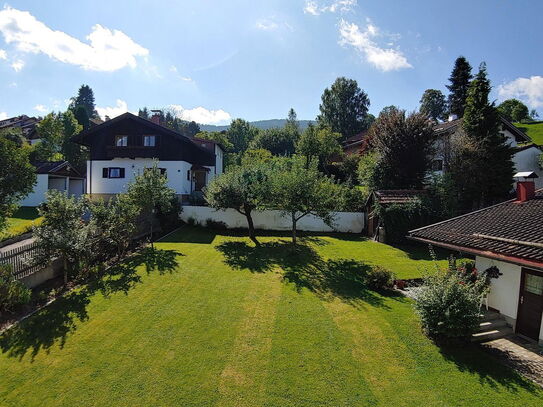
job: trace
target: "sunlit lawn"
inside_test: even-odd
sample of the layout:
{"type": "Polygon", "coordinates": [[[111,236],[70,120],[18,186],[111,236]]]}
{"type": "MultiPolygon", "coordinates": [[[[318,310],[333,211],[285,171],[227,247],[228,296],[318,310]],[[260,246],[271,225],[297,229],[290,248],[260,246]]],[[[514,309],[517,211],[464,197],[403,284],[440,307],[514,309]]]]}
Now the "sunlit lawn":
{"type": "Polygon", "coordinates": [[[8,225],[6,229],[0,233],[0,241],[12,237],[25,233],[31,230],[31,228],[35,223],[41,221],[37,209],[34,207],[20,207],[8,220],[8,225]]]}
{"type": "Polygon", "coordinates": [[[514,123],[516,127],[517,127],[524,131],[532,140],[535,144],[539,145],[543,145],[543,122],[538,122],[534,123],[514,123]]]}
{"type": "Polygon", "coordinates": [[[262,239],[262,246],[257,248],[245,238],[186,227],[157,244],[158,252],[146,251],[104,279],[63,298],[0,338],[0,406],[381,406],[543,406],[543,392],[473,346],[457,349],[440,349],[423,336],[409,299],[367,291],[358,282],[355,274],[368,267],[361,261],[379,263],[407,276],[428,262],[384,246],[347,236],[310,237],[294,251],[287,239],[272,235],[262,239]]]}

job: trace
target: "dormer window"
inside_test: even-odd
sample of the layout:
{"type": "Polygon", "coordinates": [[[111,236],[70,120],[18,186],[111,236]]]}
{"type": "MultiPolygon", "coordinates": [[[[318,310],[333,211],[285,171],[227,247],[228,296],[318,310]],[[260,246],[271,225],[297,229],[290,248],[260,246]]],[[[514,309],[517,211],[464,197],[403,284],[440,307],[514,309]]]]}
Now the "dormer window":
{"type": "Polygon", "coordinates": [[[120,147],[126,147],[128,144],[128,136],[126,135],[119,135],[115,136],[115,146],[120,147]]]}
{"type": "Polygon", "coordinates": [[[144,135],[143,138],[143,145],[146,147],[152,147],[156,146],[156,139],[155,135],[144,135]]]}

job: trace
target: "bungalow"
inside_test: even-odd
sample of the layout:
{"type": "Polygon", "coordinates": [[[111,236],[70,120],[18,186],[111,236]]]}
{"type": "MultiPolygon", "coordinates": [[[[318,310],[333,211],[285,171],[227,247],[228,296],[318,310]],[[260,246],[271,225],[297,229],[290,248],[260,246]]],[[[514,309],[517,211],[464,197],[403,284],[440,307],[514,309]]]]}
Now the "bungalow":
{"type": "Polygon", "coordinates": [[[45,193],[50,190],[56,190],[65,192],[70,195],[81,196],[84,192],[85,185],[84,182],[84,176],[71,166],[69,162],[66,161],[46,162],[36,162],[32,164],[36,167],[37,179],[33,191],[20,202],[20,206],[39,206],[45,199],[45,193]]]}
{"type": "Polygon", "coordinates": [[[135,175],[152,166],[153,160],[158,160],[158,166],[168,179],[168,184],[176,193],[181,200],[187,199],[192,193],[201,191],[213,177],[223,172],[224,152],[220,145],[212,141],[190,138],[161,125],[159,115],[155,115],[149,120],[137,116],[130,113],[126,113],[95,126],[74,137],[73,141],[89,148],[90,158],[87,162],[87,173],[86,190],[91,198],[102,197],[106,199],[125,190],[128,183],[133,180],[135,175]]]}
{"type": "Polygon", "coordinates": [[[535,191],[534,173],[516,174],[525,180],[517,182],[517,198],[511,200],[435,224],[410,231],[408,237],[413,240],[473,255],[476,259],[476,270],[485,270],[491,267],[497,267],[501,273],[500,277],[492,281],[488,298],[488,306],[500,313],[515,332],[543,344],[543,189],[535,191]]]}

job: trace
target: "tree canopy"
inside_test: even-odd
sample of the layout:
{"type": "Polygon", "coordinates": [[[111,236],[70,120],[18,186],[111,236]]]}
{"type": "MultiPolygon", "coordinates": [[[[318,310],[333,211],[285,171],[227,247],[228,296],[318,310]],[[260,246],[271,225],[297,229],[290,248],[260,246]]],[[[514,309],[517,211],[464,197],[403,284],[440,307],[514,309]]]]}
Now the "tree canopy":
{"type": "Polygon", "coordinates": [[[469,85],[472,78],[471,70],[471,66],[465,57],[461,56],[456,59],[454,67],[449,80],[450,84],[446,86],[449,91],[448,102],[448,107],[449,113],[457,115],[459,118],[463,116],[465,108],[469,85]]]}
{"type": "Polygon", "coordinates": [[[30,164],[29,159],[30,147],[25,145],[21,146],[14,142],[0,135],[0,231],[5,228],[7,219],[17,207],[18,202],[31,192],[36,181],[35,167],[30,164]]]}
{"type": "Polygon", "coordinates": [[[381,114],[370,130],[376,157],[376,164],[367,163],[364,168],[374,168],[373,178],[371,183],[377,189],[421,189],[430,166],[430,158],[433,151],[434,132],[432,122],[422,113],[412,113],[407,116],[404,110],[394,109],[387,113],[381,114]]]}
{"type": "MultiPolygon", "coordinates": [[[[95,118],[99,117],[99,116],[96,110],[94,93],[90,86],[84,84],[80,86],[80,87],[76,96],[71,98],[69,109],[74,111],[80,106],[84,108],[88,118],[95,118]]],[[[79,123],[84,126],[84,123],[79,123]]]]}
{"type": "Polygon", "coordinates": [[[434,89],[427,89],[423,94],[420,103],[420,112],[424,114],[428,117],[437,122],[439,120],[445,120],[446,118],[447,103],[445,97],[441,91],[434,89]]]}
{"type": "Polygon", "coordinates": [[[340,133],[344,139],[358,134],[367,128],[368,124],[367,119],[370,102],[368,95],[358,85],[356,80],[339,77],[330,87],[325,89],[321,97],[320,114],[317,118],[319,123],[330,128],[333,132],[340,133]]]}
{"type": "Polygon", "coordinates": [[[497,108],[499,114],[507,120],[513,122],[521,122],[533,119],[532,118],[528,108],[525,104],[520,101],[516,99],[508,99],[501,103],[497,108]]]}
{"type": "Polygon", "coordinates": [[[272,128],[270,129],[260,130],[249,144],[249,149],[265,149],[269,151],[274,155],[283,156],[288,156],[294,154],[297,132],[289,131],[285,128],[272,128]]]}

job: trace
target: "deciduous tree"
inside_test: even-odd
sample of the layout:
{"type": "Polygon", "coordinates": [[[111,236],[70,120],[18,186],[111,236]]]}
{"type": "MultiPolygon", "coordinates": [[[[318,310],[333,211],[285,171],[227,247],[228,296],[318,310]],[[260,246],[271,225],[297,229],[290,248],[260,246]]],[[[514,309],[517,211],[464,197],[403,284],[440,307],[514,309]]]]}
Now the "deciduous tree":
{"type": "Polygon", "coordinates": [[[266,163],[258,162],[234,167],[221,175],[213,179],[205,189],[205,196],[206,200],[210,206],[216,209],[222,210],[230,208],[235,210],[246,217],[247,221],[250,239],[258,246],[252,215],[253,211],[264,208],[271,198],[270,195],[270,185],[269,180],[270,168],[266,163]]]}
{"type": "Polygon", "coordinates": [[[292,220],[292,240],[295,245],[297,241],[297,222],[304,217],[311,214],[323,220],[327,225],[332,226],[334,219],[334,211],[342,206],[342,197],[341,188],[332,179],[319,172],[315,163],[307,168],[305,161],[299,157],[292,157],[279,160],[271,173],[272,189],[269,205],[280,210],[292,220]]]}
{"type": "Polygon", "coordinates": [[[36,180],[35,168],[30,164],[29,159],[30,150],[29,146],[20,146],[13,141],[1,136],[0,137],[0,232],[5,228],[7,219],[17,207],[18,202],[32,191],[36,180]]]}
{"type": "Polygon", "coordinates": [[[360,88],[355,80],[339,77],[335,81],[330,88],[326,88],[321,96],[322,101],[320,105],[320,115],[316,118],[321,124],[330,128],[334,132],[340,133],[343,140],[359,133],[366,129],[368,124],[366,120],[370,103],[368,95],[360,88]]]}
{"type": "Polygon", "coordinates": [[[407,116],[405,111],[395,109],[385,114],[381,114],[370,130],[375,153],[376,164],[366,168],[374,168],[371,184],[377,189],[421,189],[430,166],[430,159],[433,148],[434,135],[432,122],[422,113],[412,113],[407,116]]]}
{"type": "Polygon", "coordinates": [[[445,120],[446,116],[447,103],[445,97],[441,91],[434,89],[427,89],[424,93],[420,101],[420,112],[437,122],[439,120],[445,120]]]}
{"type": "Polygon", "coordinates": [[[497,106],[498,113],[507,120],[513,122],[520,122],[531,119],[530,113],[528,108],[525,104],[520,101],[516,99],[508,99],[503,102],[497,106]]]}

